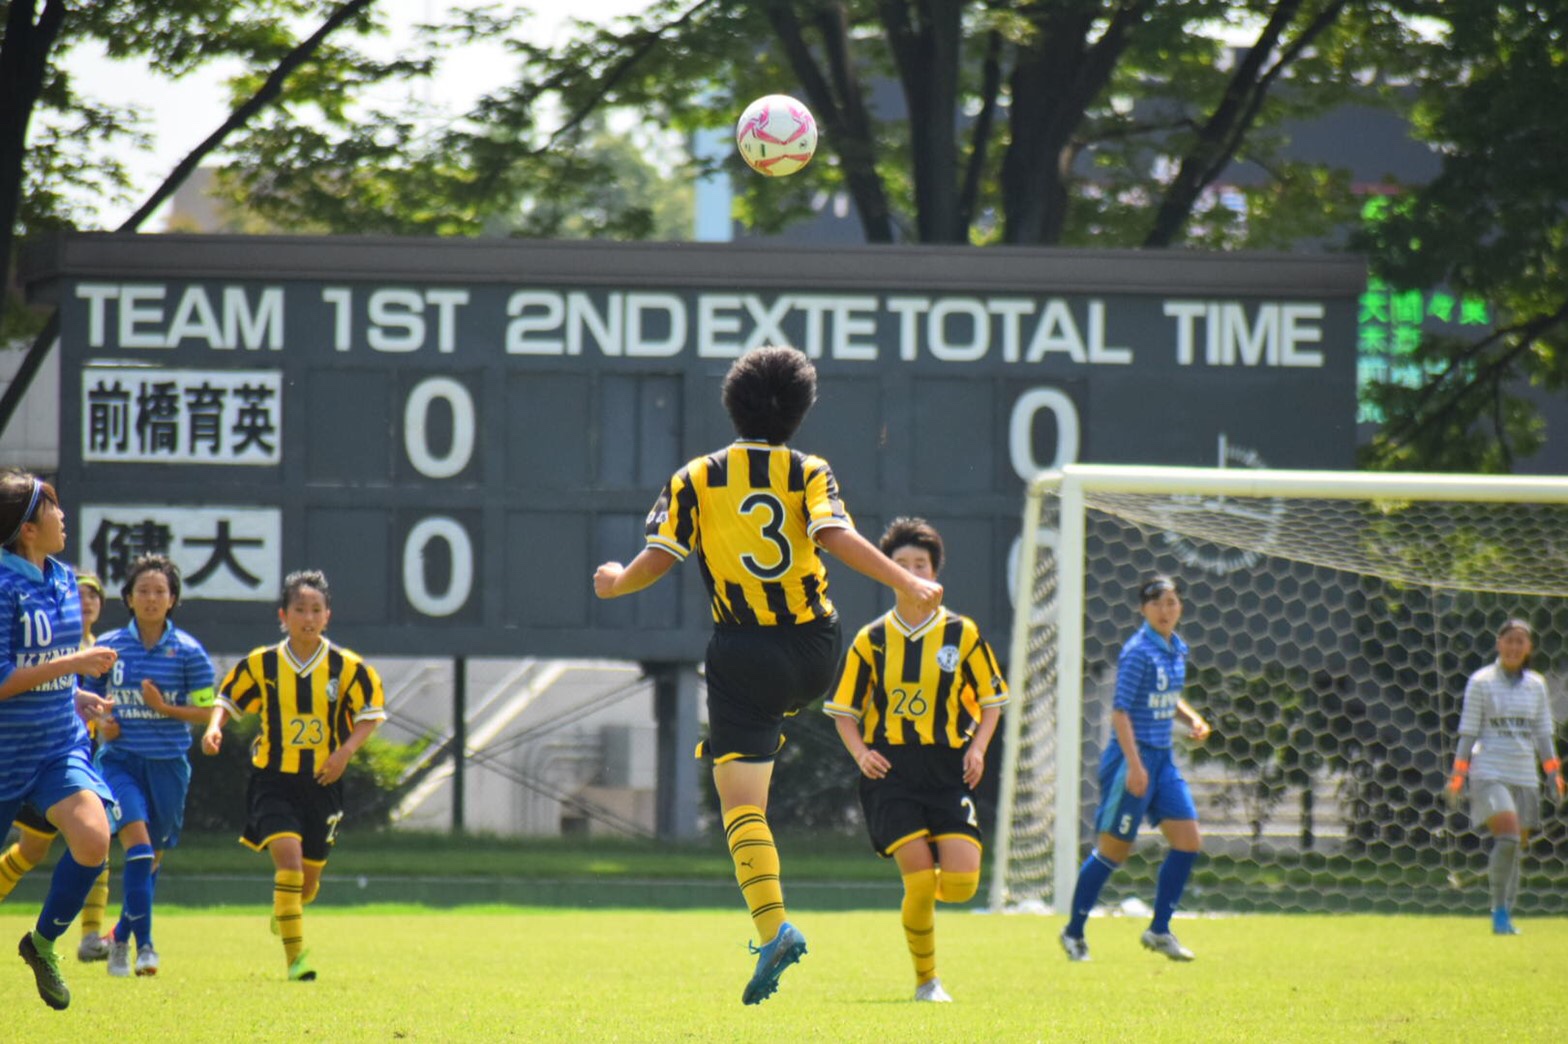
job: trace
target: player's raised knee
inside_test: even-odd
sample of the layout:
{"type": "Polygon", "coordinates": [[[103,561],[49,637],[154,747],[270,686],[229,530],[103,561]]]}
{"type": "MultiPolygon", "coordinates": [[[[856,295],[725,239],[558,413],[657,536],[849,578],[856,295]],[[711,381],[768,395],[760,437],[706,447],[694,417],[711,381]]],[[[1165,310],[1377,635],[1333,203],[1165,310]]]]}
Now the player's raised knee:
{"type": "Polygon", "coordinates": [[[940,876],[938,900],[948,903],[961,903],[972,899],[977,892],[980,876],[979,872],[954,872],[944,871],[940,876]]]}

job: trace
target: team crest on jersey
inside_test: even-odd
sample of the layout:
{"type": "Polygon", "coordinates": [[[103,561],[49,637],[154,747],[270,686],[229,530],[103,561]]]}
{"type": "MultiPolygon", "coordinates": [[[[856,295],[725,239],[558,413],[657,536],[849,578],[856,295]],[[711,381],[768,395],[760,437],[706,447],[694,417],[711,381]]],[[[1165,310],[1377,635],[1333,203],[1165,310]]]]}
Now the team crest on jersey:
{"type": "Polygon", "coordinates": [[[328,683],[325,689],[326,700],[330,703],[334,703],[338,697],[339,687],[339,679],[333,678],[328,683]]]}
{"type": "Polygon", "coordinates": [[[956,668],[959,661],[959,652],[957,647],[953,645],[945,645],[938,650],[936,660],[942,671],[952,673],[956,668]]]}

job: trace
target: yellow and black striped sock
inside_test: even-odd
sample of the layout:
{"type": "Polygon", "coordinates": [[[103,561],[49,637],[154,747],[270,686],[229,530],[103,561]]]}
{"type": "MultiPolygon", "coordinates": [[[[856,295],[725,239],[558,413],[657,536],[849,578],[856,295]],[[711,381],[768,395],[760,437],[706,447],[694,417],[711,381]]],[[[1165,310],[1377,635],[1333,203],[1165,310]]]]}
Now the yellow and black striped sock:
{"type": "Polygon", "coordinates": [[[12,845],[0,857],[0,901],[8,896],[23,876],[36,865],[26,860],[18,843],[12,845]]]}
{"type": "Polygon", "coordinates": [[[936,968],[934,922],[937,893],[937,874],[932,868],[903,875],[904,895],[901,908],[902,922],[907,944],[914,963],[917,985],[922,985],[937,977],[936,968]]]}
{"type": "Polygon", "coordinates": [[[779,874],[780,864],[772,833],[762,810],[758,806],[744,805],[734,807],[724,814],[724,823],[728,847],[736,870],[736,877],[756,927],[759,946],[771,942],[786,917],[779,874]]]}
{"type": "Polygon", "coordinates": [[[274,901],[274,912],[288,963],[292,965],[303,949],[302,903],[303,871],[275,870],[274,901]]]}
{"type": "Polygon", "coordinates": [[[948,903],[961,903],[972,899],[977,892],[980,876],[979,872],[958,872],[948,871],[941,874],[938,880],[936,895],[937,900],[948,903]]]}
{"type": "Polygon", "coordinates": [[[104,869],[95,881],[84,903],[81,916],[83,934],[101,935],[103,916],[108,899],[109,885],[109,870],[106,862],[104,869]]]}

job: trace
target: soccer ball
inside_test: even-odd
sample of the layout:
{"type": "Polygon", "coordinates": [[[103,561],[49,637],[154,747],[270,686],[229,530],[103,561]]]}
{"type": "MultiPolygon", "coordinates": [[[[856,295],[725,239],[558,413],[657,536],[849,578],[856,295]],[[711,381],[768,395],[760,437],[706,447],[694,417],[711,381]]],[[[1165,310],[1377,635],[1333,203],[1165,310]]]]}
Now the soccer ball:
{"type": "Polygon", "coordinates": [[[766,176],[775,177],[791,174],[807,165],[815,151],[818,135],[815,119],[805,105],[792,97],[774,94],[759,98],[748,105],[737,124],[736,137],[738,150],[745,161],[752,169],[766,176]]]}

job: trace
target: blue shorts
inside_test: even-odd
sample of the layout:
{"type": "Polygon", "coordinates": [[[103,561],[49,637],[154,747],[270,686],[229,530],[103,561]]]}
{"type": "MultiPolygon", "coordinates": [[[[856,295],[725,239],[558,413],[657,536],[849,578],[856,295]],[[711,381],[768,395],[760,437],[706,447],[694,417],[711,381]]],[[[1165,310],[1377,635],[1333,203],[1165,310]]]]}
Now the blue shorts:
{"type": "Polygon", "coordinates": [[[1096,817],[1096,829],[1126,842],[1135,839],[1144,818],[1153,827],[1165,821],[1197,820],[1197,812],[1189,789],[1173,760],[1171,749],[1139,744],[1139,755],[1148,774],[1149,782],[1144,794],[1136,797],[1126,790],[1127,765],[1119,744],[1113,741],[1102,756],[1099,774],[1101,801],[1096,817]]]}
{"type": "Polygon", "coordinates": [[[43,815],[57,803],[81,791],[90,791],[97,794],[109,809],[112,817],[115,806],[115,793],[92,764],[90,747],[83,744],[42,765],[24,790],[11,799],[0,801],[0,831],[9,827],[25,803],[43,815]]]}
{"type": "Polygon", "coordinates": [[[153,849],[160,851],[176,847],[180,837],[191,771],[186,757],[153,759],[118,749],[112,744],[101,749],[97,758],[97,766],[119,800],[118,810],[111,814],[111,831],[117,833],[124,824],[141,821],[146,822],[153,849]]]}

